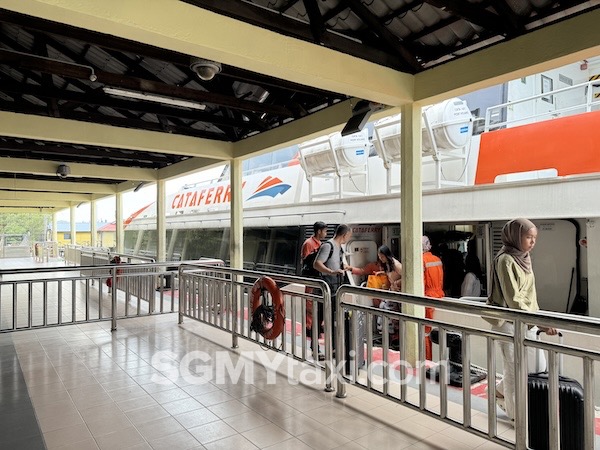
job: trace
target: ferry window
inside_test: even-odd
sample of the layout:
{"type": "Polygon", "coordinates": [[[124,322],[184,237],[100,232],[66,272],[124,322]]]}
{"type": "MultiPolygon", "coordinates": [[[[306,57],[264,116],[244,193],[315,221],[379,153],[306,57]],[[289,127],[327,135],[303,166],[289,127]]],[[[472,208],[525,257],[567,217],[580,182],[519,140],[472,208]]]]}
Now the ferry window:
{"type": "MultiPolygon", "coordinates": [[[[553,79],[544,75],[541,75],[541,90],[542,94],[550,92],[553,90],[553,79]]],[[[541,100],[545,101],[549,103],[553,103],[553,95],[549,95],[541,97],[541,100]]]]}

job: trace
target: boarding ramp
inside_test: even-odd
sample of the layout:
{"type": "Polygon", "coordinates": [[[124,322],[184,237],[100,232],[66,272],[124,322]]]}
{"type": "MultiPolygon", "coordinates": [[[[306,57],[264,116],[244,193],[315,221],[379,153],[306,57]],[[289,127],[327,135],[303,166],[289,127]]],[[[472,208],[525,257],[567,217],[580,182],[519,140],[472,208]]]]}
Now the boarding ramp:
{"type": "MultiPolygon", "coordinates": [[[[435,299],[360,287],[342,286],[337,292],[337,323],[349,323],[346,337],[343,327],[337,326],[336,355],[355,355],[349,363],[336,365],[337,397],[346,397],[346,383],[353,385],[419,411],[479,436],[510,448],[527,449],[527,374],[538,370],[528,366],[526,351],[530,348],[547,351],[550,383],[549,409],[550,449],[560,449],[559,404],[558,389],[559,361],[563,356],[566,360],[565,367],[578,365],[580,369],[578,380],[582,384],[585,395],[584,404],[584,449],[600,448],[595,435],[595,403],[599,402],[593,375],[600,362],[600,320],[557,313],[531,313],[489,306],[481,303],[449,299],[435,299]],[[489,375],[502,371],[497,342],[514,343],[516,359],[516,423],[514,427],[497,407],[495,395],[487,395],[485,384],[472,385],[470,377],[464,375],[462,390],[449,386],[448,339],[451,334],[459,334],[462,340],[461,355],[463,373],[473,366],[473,353],[483,353],[482,369],[489,375]],[[405,310],[410,306],[436,308],[435,319],[418,318],[407,313],[382,310],[369,305],[372,298],[399,303],[405,310]],[[570,335],[569,345],[559,343],[551,337],[540,340],[525,339],[526,328],[536,325],[557,328],[570,335]],[[391,349],[388,335],[384,333],[381,346],[375,345],[373,323],[382,320],[384,331],[393,321],[398,324],[400,340],[398,352],[391,349]],[[437,328],[439,337],[438,357],[435,362],[424,362],[426,327],[437,328]],[[492,331],[482,316],[513,321],[515,325],[515,337],[492,331]],[[411,336],[417,336],[418,350],[416,361],[402,360],[411,336]],[[365,341],[352,338],[363,334],[358,330],[361,315],[365,317],[365,341]],[[433,366],[438,371],[441,383],[427,377],[433,366]],[[365,355],[365,367],[359,364],[358,353],[365,355]]],[[[488,383],[495,387],[496,375],[488,383]]]]}
{"type": "Polygon", "coordinates": [[[217,267],[198,264],[181,264],[179,272],[179,310],[180,324],[186,317],[230,333],[232,337],[232,347],[237,349],[239,337],[259,344],[265,349],[282,353],[296,360],[306,362],[325,369],[327,391],[333,391],[331,376],[332,354],[331,300],[329,287],[321,280],[223,267],[217,267]],[[281,289],[286,316],[284,330],[281,335],[271,341],[249,329],[252,316],[252,287],[256,280],[266,275],[273,279],[281,289]],[[312,317],[317,318],[318,304],[324,305],[324,361],[319,363],[313,356],[319,353],[319,338],[316,325],[312,327],[312,335],[306,335],[307,307],[312,313],[312,317]],[[309,336],[311,344],[310,349],[307,343],[309,336]]]}

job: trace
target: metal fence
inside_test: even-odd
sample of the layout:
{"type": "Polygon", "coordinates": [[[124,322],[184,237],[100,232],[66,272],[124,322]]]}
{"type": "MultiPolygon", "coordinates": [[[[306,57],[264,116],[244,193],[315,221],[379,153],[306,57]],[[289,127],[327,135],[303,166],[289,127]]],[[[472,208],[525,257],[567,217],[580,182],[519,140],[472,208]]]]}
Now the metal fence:
{"type": "Polygon", "coordinates": [[[38,268],[32,273],[31,269],[0,270],[0,332],[4,332],[107,320],[111,320],[115,330],[117,319],[176,312],[178,303],[175,285],[170,289],[162,289],[157,283],[167,279],[173,279],[177,273],[178,263],[148,263],[143,265],[135,264],[49,268],[38,268]],[[107,284],[109,278],[117,289],[110,289],[107,284]]]}
{"type": "Polygon", "coordinates": [[[181,264],[179,274],[179,306],[180,324],[187,317],[231,333],[233,348],[237,347],[239,337],[255,342],[266,348],[283,353],[295,359],[324,366],[326,378],[326,391],[333,391],[331,376],[332,370],[332,328],[331,299],[329,287],[321,280],[213,266],[198,264],[181,264]],[[281,288],[286,317],[284,330],[281,335],[273,340],[268,340],[250,329],[252,314],[252,287],[256,280],[266,275],[273,279],[281,288]],[[325,359],[322,363],[318,363],[319,341],[317,321],[319,304],[323,305],[324,329],[324,349],[325,359]],[[314,325],[307,337],[307,304],[312,301],[311,313],[314,325]]]}
{"type": "Polygon", "coordinates": [[[593,449],[595,441],[594,362],[600,361],[598,342],[600,335],[600,320],[557,313],[534,313],[487,306],[480,303],[446,299],[432,299],[373,289],[342,286],[337,293],[337,323],[348,326],[337,326],[336,355],[346,355],[348,344],[352,365],[337,365],[337,397],[346,397],[346,383],[350,383],[503,445],[520,449],[527,449],[528,405],[528,373],[537,371],[527,364],[527,348],[548,351],[549,411],[550,448],[560,449],[559,403],[558,384],[560,358],[566,354],[574,365],[577,360],[582,366],[582,380],[584,395],[584,449],[593,449]],[[482,412],[487,418],[487,423],[474,423],[473,410],[476,401],[482,401],[480,397],[473,398],[471,390],[471,354],[475,349],[471,341],[477,338],[483,339],[487,374],[496,374],[496,342],[508,342],[514,345],[516,370],[515,441],[510,440],[499,434],[494,376],[490,381],[491,391],[483,405],[482,412]],[[408,305],[434,307],[436,311],[444,310],[463,315],[468,319],[451,323],[439,320],[419,318],[409,314],[380,309],[369,305],[371,297],[400,303],[404,309],[408,305]],[[570,346],[547,340],[534,340],[524,337],[528,327],[537,326],[560,328],[576,336],[571,341],[579,344],[570,346]],[[448,361],[448,337],[457,333],[461,339],[460,354],[462,375],[462,392],[448,385],[452,363],[448,361]],[[425,362],[426,326],[439,329],[439,363],[425,362]],[[514,336],[493,331],[483,322],[482,316],[514,321],[514,336]],[[394,356],[406,358],[408,345],[416,334],[417,339],[418,357],[412,365],[406,360],[392,360],[394,356]],[[390,351],[388,328],[391,323],[396,323],[399,331],[399,352],[390,351]],[[384,331],[381,344],[375,343],[374,322],[379,319],[384,331]],[[379,346],[382,350],[380,362],[374,358],[374,349],[379,346]],[[439,403],[428,405],[432,394],[439,398],[439,403]],[[365,325],[364,340],[360,331],[361,316],[365,325]],[[365,355],[365,364],[361,365],[358,355],[365,355]],[[455,402],[449,399],[453,394],[455,402]]]}

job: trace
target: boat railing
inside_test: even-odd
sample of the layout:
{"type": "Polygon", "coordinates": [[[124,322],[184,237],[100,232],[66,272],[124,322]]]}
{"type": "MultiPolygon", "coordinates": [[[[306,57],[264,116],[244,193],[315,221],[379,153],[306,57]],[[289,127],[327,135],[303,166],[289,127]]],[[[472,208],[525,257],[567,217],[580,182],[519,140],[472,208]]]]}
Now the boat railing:
{"type": "Polygon", "coordinates": [[[486,110],[484,131],[491,131],[503,128],[521,125],[563,117],[588,112],[600,110],[600,97],[593,93],[598,84],[597,80],[553,90],[518,100],[511,101],[490,107],[486,110]]]}
{"type": "Polygon", "coordinates": [[[546,312],[533,313],[489,306],[481,303],[451,299],[434,299],[387,291],[344,285],[337,292],[337,324],[347,323],[348,327],[336,326],[335,354],[347,356],[336,365],[337,397],[345,397],[348,383],[439,419],[484,438],[512,448],[527,448],[528,410],[528,373],[539,371],[536,363],[528,362],[528,353],[545,351],[548,355],[549,405],[548,412],[550,448],[566,448],[560,446],[559,405],[559,360],[564,357],[570,359],[567,365],[570,369],[581,368],[577,377],[583,386],[584,398],[584,448],[593,449],[595,440],[595,395],[594,364],[599,362],[600,319],[546,312]],[[497,413],[495,390],[497,368],[501,368],[495,342],[514,344],[516,374],[515,409],[516,423],[512,424],[506,415],[497,413]],[[564,344],[550,337],[539,340],[526,338],[526,331],[536,325],[560,329],[565,336],[564,344]],[[426,361],[425,354],[428,326],[437,331],[439,346],[436,361],[426,361]],[[514,322],[514,336],[493,331],[482,316],[514,322]],[[375,339],[374,324],[379,320],[383,331],[393,325],[398,331],[398,343],[394,350],[388,333],[384,332],[380,344],[375,339]],[[370,305],[373,298],[401,305],[402,312],[379,309],[370,305]],[[435,319],[418,318],[414,311],[423,307],[435,308],[435,319]],[[492,394],[488,394],[485,385],[473,382],[481,379],[481,373],[487,375],[492,394]],[[477,351],[482,353],[480,367],[473,365],[477,351]],[[462,385],[462,391],[450,385],[458,380],[462,385]],[[514,426],[514,441],[506,433],[514,426]]]}

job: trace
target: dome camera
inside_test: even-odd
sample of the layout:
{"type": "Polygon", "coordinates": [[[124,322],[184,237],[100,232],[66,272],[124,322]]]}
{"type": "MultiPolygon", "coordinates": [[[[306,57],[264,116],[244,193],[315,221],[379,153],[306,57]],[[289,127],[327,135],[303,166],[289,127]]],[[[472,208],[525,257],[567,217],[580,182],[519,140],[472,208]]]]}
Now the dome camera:
{"type": "Polygon", "coordinates": [[[70,173],[70,167],[67,165],[62,164],[57,167],[56,174],[60,179],[63,179],[67,178],[70,173]]]}
{"type": "Polygon", "coordinates": [[[209,81],[213,79],[217,74],[221,72],[222,68],[220,63],[200,58],[192,58],[191,60],[190,67],[198,76],[201,80],[205,81],[209,81]]]}

